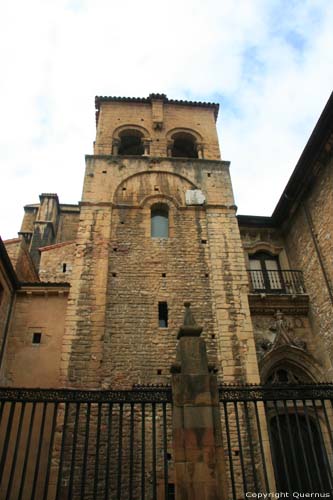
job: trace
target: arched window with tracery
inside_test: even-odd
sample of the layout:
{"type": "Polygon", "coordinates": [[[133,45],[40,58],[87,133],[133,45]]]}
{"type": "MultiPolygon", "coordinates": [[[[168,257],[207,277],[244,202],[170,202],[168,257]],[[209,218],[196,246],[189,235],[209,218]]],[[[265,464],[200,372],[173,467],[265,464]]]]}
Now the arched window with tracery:
{"type": "Polygon", "coordinates": [[[169,209],[168,205],[162,203],[158,203],[151,207],[151,237],[156,238],[169,238],[169,209]]]}

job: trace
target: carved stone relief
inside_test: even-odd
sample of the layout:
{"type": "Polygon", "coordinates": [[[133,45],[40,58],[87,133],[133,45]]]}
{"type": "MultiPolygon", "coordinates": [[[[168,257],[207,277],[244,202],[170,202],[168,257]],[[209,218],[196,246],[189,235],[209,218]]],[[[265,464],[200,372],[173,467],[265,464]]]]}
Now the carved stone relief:
{"type": "Polygon", "coordinates": [[[303,339],[306,334],[303,319],[299,317],[294,318],[285,316],[279,309],[274,316],[258,316],[253,318],[253,321],[257,354],[260,360],[265,354],[279,347],[285,345],[306,351],[307,347],[307,343],[303,339]]]}

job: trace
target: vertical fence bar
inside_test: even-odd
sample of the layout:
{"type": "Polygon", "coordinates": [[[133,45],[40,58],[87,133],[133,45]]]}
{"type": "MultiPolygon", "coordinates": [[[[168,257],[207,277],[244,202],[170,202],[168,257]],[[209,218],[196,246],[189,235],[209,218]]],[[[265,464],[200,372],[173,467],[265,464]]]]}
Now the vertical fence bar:
{"type": "Polygon", "coordinates": [[[47,500],[48,491],[49,485],[49,480],[51,467],[53,448],[54,439],[55,433],[57,416],[58,402],[55,402],[54,405],[52,422],[51,433],[49,449],[48,455],[47,468],[45,482],[43,500],[47,500]]]}
{"type": "Polygon", "coordinates": [[[1,401],[0,406],[0,424],[1,426],[3,414],[3,410],[5,405],[5,402],[3,401],[1,401]]]}
{"type": "Polygon", "coordinates": [[[85,427],[85,436],[84,447],[83,462],[82,466],[81,487],[81,500],[83,500],[85,496],[85,486],[86,482],[85,480],[86,476],[87,464],[88,451],[89,443],[90,425],[91,403],[87,402],[86,418],[85,427]]]}
{"type": "Polygon", "coordinates": [[[109,500],[110,478],[109,479],[110,473],[110,460],[112,441],[112,420],[113,404],[109,402],[108,409],[108,428],[107,449],[106,462],[105,483],[105,500],[109,500]]]}
{"type": "Polygon", "coordinates": [[[35,467],[34,477],[32,491],[31,496],[31,500],[35,499],[35,495],[36,491],[38,477],[40,464],[41,448],[42,450],[43,439],[45,424],[46,411],[47,407],[47,402],[43,402],[43,409],[41,427],[39,437],[38,448],[35,467]]]}
{"type": "Polygon", "coordinates": [[[292,490],[291,486],[289,473],[287,461],[284,444],[280,425],[279,414],[276,401],[273,402],[273,403],[275,411],[275,416],[277,425],[279,442],[281,451],[282,452],[282,456],[287,482],[288,490],[290,494],[292,494],[292,490]]]}
{"type": "Polygon", "coordinates": [[[326,427],[327,429],[330,442],[331,446],[331,453],[333,453],[333,441],[332,432],[328,417],[325,405],[325,400],[322,400],[322,407],[324,415],[326,427]]]}
{"type": "Polygon", "coordinates": [[[11,468],[7,489],[6,498],[10,498],[11,491],[14,480],[15,469],[20,441],[21,438],[22,426],[25,413],[26,404],[24,401],[22,404],[21,402],[21,407],[19,420],[19,424],[17,433],[15,446],[13,458],[11,468]]]}
{"type": "Polygon", "coordinates": [[[27,440],[25,453],[23,466],[21,478],[20,487],[18,496],[18,500],[21,500],[24,488],[26,474],[28,462],[28,457],[29,457],[32,432],[34,422],[34,418],[36,406],[36,402],[33,402],[30,417],[29,428],[27,440]]]}
{"type": "Polygon", "coordinates": [[[3,473],[5,465],[7,454],[9,442],[11,434],[12,425],[13,423],[13,419],[15,408],[16,403],[13,401],[9,402],[10,406],[10,410],[8,418],[6,433],[1,459],[0,466],[0,483],[2,483],[3,473]]]}
{"type": "Polygon", "coordinates": [[[166,402],[162,403],[163,413],[163,456],[164,478],[164,495],[166,500],[168,499],[168,465],[167,444],[167,423],[166,406],[166,402]]]}
{"type": "Polygon", "coordinates": [[[133,451],[134,425],[134,404],[135,403],[131,402],[130,407],[130,444],[129,471],[129,500],[133,500],[133,451]]]}
{"type": "Polygon", "coordinates": [[[301,445],[302,452],[304,460],[306,471],[306,476],[308,479],[311,491],[313,489],[312,482],[311,474],[308,462],[303,440],[303,436],[301,430],[299,419],[298,410],[296,401],[293,401],[294,409],[295,413],[296,423],[298,434],[301,445]]]}
{"type": "Polygon", "coordinates": [[[263,468],[266,491],[269,491],[269,484],[267,472],[266,462],[266,458],[264,452],[262,436],[260,421],[258,411],[257,405],[257,401],[253,401],[254,403],[255,412],[257,428],[259,441],[260,451],[262,459],[262,464],[263,468]]]}
{"type": "Polygon", "coordinates": [[[76,403],[75,418],[73,437],[72,450],[71,458],[70,473],[69,479],[68,498],[70,500],[72,499],[73,486],[74,482],[75,464],[75,460],[77,441],[77,436],[79,420],[80,407],[80,403],[76,403]]]}
{"type": "Polygon", "coordinates": [[[145,403],[141,403],[141,437],[142,441],[141,456],[141,500],[145,500],[145,403]]]}
{"type": "Polygon", "coordinates": [[[67,425],[69,409],[69,404],[71,403],[66,402],[65,405],[65,410],[62,434],[62,438],[60,456],[59,469],[58,474],[57,485],[56,496],[56,500],[60,500],[62,477],[63,463],[64,459],[65,445],[67,430],[67,425]]]}
{"type": "Polygon", "coordinates": [[[237,403],[238,402],[234,402],[234,406],[236,418],[237,435],[238,439],[240,458],[241,466],[243,481],[243,488],[244,496],[246,496],[246,492],[248,491],[246,474],[245,469],[243,452],[242,445],[241,435],[240,431],[239,418],[237,403]]]}
{"type": "Polygon", "coordinates": [[[242,403],[244,404],[245,418],[247,427],[247,431],[249,442],[250,452],[250,456],[253,474],[254,481],[255,491],[259,491],[258,484],[257,475],[254,457],[254,447],[252,439],[252,435],[251,424],[248,409],[247,402],[245,401],[242,403]]]}
{"type": "Polygon", "coordinates": [[[230,433],[228,411],[227,404],[229,403],[225,401],[223,401],[224,412],[225,418],[226,431],[227,439],[228,450],[229,466],[231,478],[231,481],[233,498],[235,500],[237,499],[236,492],[235,478],[234,476],[233,463],[232,452],[230,434],[230,433]]]}
{"type": "Polygon", "coordinates": [[[123,403],[119,403],[119,417],[118,438],[118,464],[117,469],[118,467],[117,489],[117,498],[121,498],[122,473],[122,445],[123,423],[123,403]]]}
{"type": "MultiPolygon", "coordinates": [[[[325,444],[323,440],[320,424],[320,420],[317,409],[315,401],[316,400],[312,400],[312,404],[316,418],[316,423],[318,431],[320,444],[321,449],[323,458],[325,465],[325,469],[327,472],[331,490],[332,492],[332,487],[333,485],[331,468],[327,456],[325,444]]],[[[314,452],[315,454],[315,449],[314,452]]]]}
{"type": "Polygon", "coordinates": [[[97,429],[96,436],[96,440],[95,461],[94,482],[93,495],[93,499],[95,500],[99,497],[97,496],[98,492],[98,487],[99,465],[99,457],[100,439],[101,423],[102,403],[99,402],[98,405],[97,429]]]}
{"type": "Polygon", "coordinates": [[[152,476],[152,488],[153,500],[156,500],[157,495],[156,484],[156,403],[152,403],[152,469],[153,467],[152,476]]]}
{"type": "Polygon", "coordinates": [[[313,437],[310,420],[309,419],[308,410],[306,404],[306,400],[302,400],[303,404],[303,406],[306,422],[309,436],[311,445],[311,448],[313,455],[315,463],[315,466],[321,489],[323,490],[323,483],[321,473],[318,462],[317,456],[315,450],[314,442],[313,437]]]}
{"type": "Polygon", "coordinates": [[[288,436],[289,441],[291,445],[291,449],[293,462],[296,473],[297,485],[298,490],[300,490],[301,486],[301,481],[298,468],[298,462],[296,456],[295,448],[294,443],[294,437],[291,431],[289,416],[288,408],[287,407],[286,401],[283,401],[285,415],[286,417],[288,436]]]}

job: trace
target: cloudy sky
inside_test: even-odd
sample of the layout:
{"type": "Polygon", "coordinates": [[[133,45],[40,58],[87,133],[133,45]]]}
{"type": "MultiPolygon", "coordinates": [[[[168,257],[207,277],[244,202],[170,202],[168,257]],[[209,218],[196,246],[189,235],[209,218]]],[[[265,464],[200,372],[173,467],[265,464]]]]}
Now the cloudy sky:
{"type": "Polygon", "coordinates": [[[62,203],[77,203],[81,196],[85,154],[91,154],[95,131],[94,95],[148,96],[150,92],[164,92],[171,98],[220,102],[218,127],[223,160],[231,160],[231,170],[236,200],[241,214],[270,215],[332,90],[333,74],[333,2],[328,0],[170,0],[163,2],[156,0],[36,0],[12,2],[4,0],[1,9],[0,52],[1,61],[0,96],[0,162],[2,174],[0,184],[0,233],[3,238],[15,237],[20,225],[25,204],[38,202],[40,192],[57,192],[62,203]]]}

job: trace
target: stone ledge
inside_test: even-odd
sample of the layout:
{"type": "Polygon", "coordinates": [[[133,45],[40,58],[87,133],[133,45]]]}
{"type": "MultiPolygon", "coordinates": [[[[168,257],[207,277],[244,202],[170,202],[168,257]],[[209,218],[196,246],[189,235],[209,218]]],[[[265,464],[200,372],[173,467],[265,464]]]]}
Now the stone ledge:
{"type": "Polygon", "coordinates": [[[275,314],[277,310],[281,310],[284,314],[299,315],[307,315],[309,310],[309,296],[306,294],[295,295],[287,294],[249,294],[248,297],[251,314],[257,314],[270,315],[275,314]]]}

